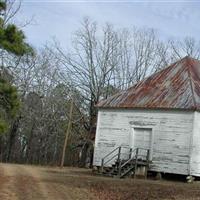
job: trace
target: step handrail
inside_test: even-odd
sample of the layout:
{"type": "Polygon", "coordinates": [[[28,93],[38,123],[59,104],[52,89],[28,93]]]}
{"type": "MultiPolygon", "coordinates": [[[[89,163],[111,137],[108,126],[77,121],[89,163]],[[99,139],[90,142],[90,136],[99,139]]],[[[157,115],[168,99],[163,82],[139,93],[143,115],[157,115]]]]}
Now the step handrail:
{"type": "Polygon", "coordinates": [[[110,159],[105,162],[104,161],[104,165],[111,161],[112,160],[119,155],[117,154],[119,153],[116,154],[110,158],[110,159]]]}
{"type": "Polygon", "coordinates": [[[112,160],[113,159],[114,159],[117,155],[119,160],[120,159],[121,147],[118,147],[116,148],[103,157],[101,161],[101,172],[103,172],[105,164],[112,160]],[[118,149],[118,153],[113,156],[108,160],[105,162],[105,159],[112,154],[117,151],[118,149]]]}
{"type": "MultiPolygon", "coordinates": [[[[129,158],[122,166],[121,164],[121,168],[122,168],[131,161],[133,160],[133,158],[129,158]]],[[[132,153],[136,151],[136,153],[138,148],[137,148],[133,150],[132,153]]],[[[135,158],[135,157],[134,156],[134,158],[135,158]]]]}
{"type": "Polygon", "coordinates": [[[121,147],[118,147],[116,148],[103,157],[102,159],[104,159],[108,157],[110,155],[120,148],[121,147]]]}
{"type": "Polygon", "coordinates": [[[101,171],[102,173],[105,165],[106,164],[115,158],[118,157],[117,159],[119,162],[122,154],[126,154],[130,156],[128,157],[131,158],[132,152],[132,148],[131,148],[124,146],[120,146],[114,149],[102,158],[101,163],[101,171]],[[107,160],[105,161],[106,158],[112,154],[116,152],[117,150],[117,153],[107,160]],[[126,152],[121,152],[122,147],[124,149],[129,149],[129,152],[125,153],[126,152]]]}
{"type": "Polygon", "coordinates": [[[149,159],[150,155],[149,157],[150,153],[149,155],[150,150],[149,149],[141,148],[136,148],[134,149],[126,147],[118,146],[120,147],[118,147],[114,149],[102,158],[101,163],[101,172],[103,172],[105,165],[106,164],[112,160],[117,157],[118,162],[119,160],[118,171],[118,175],[121,176],[121,170],[122,168],[133,160],[135,160],[135,168],[137,168],[137,164],[138,156],[140,156],[139,151],[140,150],[144,150],[146,151],[146,155],[142,155],[144,156],[146,161],[147,161],[147,165],[149,163],[149,159]],[[123,154],[127,154],[129,155],[129,159],[124,163],[122,165],[121,155],[123,154]],[[122,153],[121,150],[123,148],[129,149],[129,153],[122,153]],[[107,160],[106,159],[106,158],[111,155],[113,156],[107,160]],[[134,156],[132,158],[132,154],[135,152],[136,152],[134,156]],[[117,150],[117,154],[116,152],[117,150]],[[112,155],[113,154],[115,155],[112,155]]]}
{"type": "Polygon", "coordinates": [[[138,157],[140,154],[139,155],[139,150],[145,150],[146,152],[146,157],[145,155],[147,164],[148,166],[149,164],[150,151],[149,149],[141,148],[136,148],[131,152],[131,156],[133,152],[136,151],[136,153],[134,157],[133,158],[131,157],[124,163],[121,165],[121,161],[120,161],[118,174],[120,178],[121,177],[123,176],[121,173],[122,168],[124,167],[133,160],[135,160],[135,165],[134,163],[135,167],[134,165],[135,170],[136,170],[138,162],[138,157]]]}

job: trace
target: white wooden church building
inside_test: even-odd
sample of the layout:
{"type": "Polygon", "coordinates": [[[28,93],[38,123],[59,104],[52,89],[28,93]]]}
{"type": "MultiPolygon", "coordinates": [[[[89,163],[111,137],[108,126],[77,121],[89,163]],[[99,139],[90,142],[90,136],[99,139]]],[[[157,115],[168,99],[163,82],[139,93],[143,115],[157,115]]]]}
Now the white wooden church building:
{"type": "MultiPolygon", "coordinates": [[[[106,155],[117,147],[140,148],[149,149],[151,162],[150,166],[150,170],[158,172],[171,173],[195,176],[200,176],[200,61],[189,57],[186,57],[147,78],[126,90],[119,93],[105,100],[100,101],[98,105],[98,117],[93,166],[101,166],[102,160],[106,155]]],[[[106,165],[112,164],[112,160],[106,165]]]]}

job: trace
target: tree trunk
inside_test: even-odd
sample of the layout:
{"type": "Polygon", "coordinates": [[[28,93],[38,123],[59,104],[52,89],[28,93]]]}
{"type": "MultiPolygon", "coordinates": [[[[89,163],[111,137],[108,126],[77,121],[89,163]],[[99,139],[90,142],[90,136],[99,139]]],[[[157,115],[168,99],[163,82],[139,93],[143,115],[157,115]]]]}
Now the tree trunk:
{"type": "Polygon", "coordinates": [[[12,160],[12,151],[15,141],[16,135],[17,137],[17,132],[19,125],[21,117],[22,116],[20,116],[16,118],[13,123],[10,131],[8,143],[8,148],[6,161],[9,162],[12,160]]]}

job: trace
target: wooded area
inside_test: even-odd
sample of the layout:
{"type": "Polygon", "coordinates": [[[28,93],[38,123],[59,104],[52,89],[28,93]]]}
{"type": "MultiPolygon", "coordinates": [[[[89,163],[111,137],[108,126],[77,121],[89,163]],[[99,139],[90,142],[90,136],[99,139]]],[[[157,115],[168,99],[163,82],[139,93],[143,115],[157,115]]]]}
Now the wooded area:
{"type": "MultiPolygon", "coordinates": [[[[6,162],[24,163],[50,165],[60,165],[65,137],[70,116],[70,109],[73,98],[72,126],[69,133],[65,158],[65,165],[85,166],[91,162],[93,151],[93,144],[95,132],[97,111],[95,106],[98,101],[126,88],[143,79],[147,76],[163,68],[174,61],[188,55],[198,59],[200,58],[200,42],[190,37],[185,38],[181,41],[171,39],[167,41],[161,40],[158,36],[156,30],[147,28],[140,29],[136,27],[120,29],[108,23],[103,26],[99,26],[93,19],[88,18],[84,18],[76,32],[72,34],[72,38],[71,46],[67,47],[54,40],[48,43],[41,49],[35,49],[24,42],[25,38],[22,31],[18,30],[13,23],[14,18],[20,8],[20,2],[7,0],[5,4],[0,1],[0,58],[1,62],[0,89],[0,157],[1,161],[6,162]],[[4,41],[9,38],[10,43],[4,41]]],[[[63,31],[67,31],[67,27],[63,26],[63,31]]]]}

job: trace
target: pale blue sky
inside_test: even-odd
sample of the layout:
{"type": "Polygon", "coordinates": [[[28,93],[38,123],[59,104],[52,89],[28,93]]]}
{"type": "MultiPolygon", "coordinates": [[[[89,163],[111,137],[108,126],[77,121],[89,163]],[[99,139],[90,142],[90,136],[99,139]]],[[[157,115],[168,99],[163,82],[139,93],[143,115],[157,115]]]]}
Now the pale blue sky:
{"type": "Polygon", "coordinates": [[[83,17],[87,16],[101,24],[108,22],[112,23],[118,28],[123,27],[130,28],[133,26],[142,27],[146,27],[156,28],[158,35],[161,39],[176,38],[178,39],[187,36],[191,36],[200,41],[200,1],[175,1],[177,2],[171,1],[166,2],[156,1],[152,2],[148,1],[139,2],[133,1],[93,1],[88,2],[78,1],[69,1],[61,0],[63,1],[49,0],[47,1],[43,0],[39,1],[35,0],[23,0],[22,8],[18,16],[18,20],[21,21],[27,20],[34,16],[34,20],[33,25],[30,25],[24,28],[28,41],[36,47],[40,47],[48,41],[51,41],[51,38],[55,36],[62,44],[64,46],[70,46],[70,42],[73,32],[77,30],[83,17]]]}

